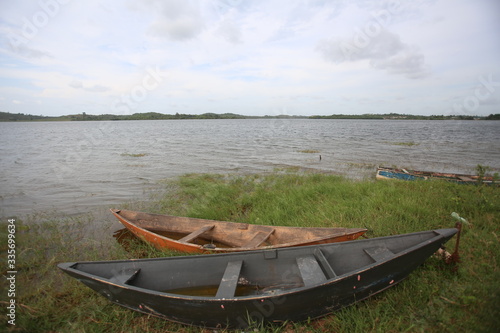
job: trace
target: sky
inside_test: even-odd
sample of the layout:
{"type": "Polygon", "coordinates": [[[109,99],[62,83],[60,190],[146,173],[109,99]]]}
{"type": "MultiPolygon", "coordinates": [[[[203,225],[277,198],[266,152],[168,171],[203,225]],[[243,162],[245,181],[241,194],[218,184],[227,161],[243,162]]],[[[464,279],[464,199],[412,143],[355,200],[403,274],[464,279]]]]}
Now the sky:
{"type": "Polygon", "coordinates": [[[424,115],[486,115],[500,113],[500,1],[496,0],[379,0],[106,0],[58,0],[18,1],[0,0],[0,111],[50,116],[74,114],[128,114],[150,112],[170,114],[235,113],[245,115],[309,115],[398,113],[424,115]]]}

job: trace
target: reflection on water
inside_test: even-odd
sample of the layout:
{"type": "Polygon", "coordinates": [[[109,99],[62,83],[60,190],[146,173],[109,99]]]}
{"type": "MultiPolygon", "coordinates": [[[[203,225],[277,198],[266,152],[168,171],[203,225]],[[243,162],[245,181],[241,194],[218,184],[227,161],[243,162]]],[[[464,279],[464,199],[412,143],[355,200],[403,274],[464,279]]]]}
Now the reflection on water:
{"type": "Polygon", "coordinates": [[[0,215],[20,215],[52,209],[68,214],[86,213],[94,207],[105,205],[111,207],[133,200],[148,200],[148,194],[159,186],[158,181],[187,173],[239,173],[268,172],[277,169],[309,170],[342,174],[352,177],[373,177],[377,165],[406,167],[410,169],[469,174],[473,173],[478,164],[491,167],[496,172],[500,171],[500,121],[434,121],[366,120],[249,119],[243,120],[124,121],[114,122],[46,122],[0,123],[0,215]]]}

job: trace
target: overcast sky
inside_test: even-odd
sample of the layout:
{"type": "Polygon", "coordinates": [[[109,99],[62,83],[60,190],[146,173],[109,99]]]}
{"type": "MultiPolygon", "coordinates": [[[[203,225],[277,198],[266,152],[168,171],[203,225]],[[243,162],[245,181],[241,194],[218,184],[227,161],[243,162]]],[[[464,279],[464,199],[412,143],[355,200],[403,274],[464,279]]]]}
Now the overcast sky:
{"type": "Polygon", "coordinates": [[[386,113],[487,115],[500,112],[500,0],[391,1],[263,0],[142,0],[88,0],[84,1],[66,0],[11,1],[0,0],[0,111],[40,115],[87,114],[127,114],[146,112],[202,114],[207,112],[222,113],[230,112],[247,115],[313,115],[386,113]]]}

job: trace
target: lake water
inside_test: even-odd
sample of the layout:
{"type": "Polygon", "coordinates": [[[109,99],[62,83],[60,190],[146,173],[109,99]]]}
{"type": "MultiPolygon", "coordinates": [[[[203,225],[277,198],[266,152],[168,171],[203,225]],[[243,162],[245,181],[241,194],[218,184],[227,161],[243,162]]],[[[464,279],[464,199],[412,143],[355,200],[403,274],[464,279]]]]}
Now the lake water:
{"type": "Polygon", "coordinates": [[[490,167],[496,172],[500,171],[500,121],[417,121],[395,120],[323,120],[301,119],[248,119],[244,120],[183,120],[84,122],[20,122],[0,123],[0,216],[18,216],[54,209],[65,214],[85,213],[96,207],[115,207],[126,201],[147,200],[149,193],[163,179],[170,179],[186,173],[243,173],[270,172],[277,169],[295,168],[342,174],[351,177],[373,177],[377,165],[406,167],[414,169],[463,173],[475,173],[475,167],[479,164],[490,167]]]}

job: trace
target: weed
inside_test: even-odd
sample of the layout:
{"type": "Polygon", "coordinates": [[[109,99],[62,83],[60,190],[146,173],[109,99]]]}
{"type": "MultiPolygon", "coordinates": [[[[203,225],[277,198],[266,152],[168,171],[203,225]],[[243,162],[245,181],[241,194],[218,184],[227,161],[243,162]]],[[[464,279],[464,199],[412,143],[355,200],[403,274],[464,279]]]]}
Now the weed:
{"type": "Polygon", "coordinates": [[[405,146],[410,147],[419,145],[419,143],[416,143],[412,141],[410,142],[395,142],[390,144],[401,146],[405,146]]]}
{"type": "Polygon", "coordinates": [[[123,153],[119,156],[134,157],[143,157],[149,155],[146,153],[139,153],[135,154],[127,153],[123,153]]]}
{"type": "Polygon", "coordinates": [[[320,151],[318,150],[307,149],[303,150],[299,150],[298,152],[302,153],[306,153],[310,154],[315,153],[319,153],[320,151]]]}

